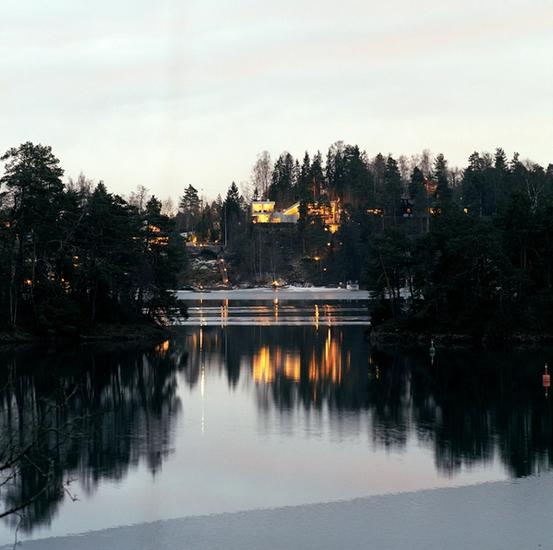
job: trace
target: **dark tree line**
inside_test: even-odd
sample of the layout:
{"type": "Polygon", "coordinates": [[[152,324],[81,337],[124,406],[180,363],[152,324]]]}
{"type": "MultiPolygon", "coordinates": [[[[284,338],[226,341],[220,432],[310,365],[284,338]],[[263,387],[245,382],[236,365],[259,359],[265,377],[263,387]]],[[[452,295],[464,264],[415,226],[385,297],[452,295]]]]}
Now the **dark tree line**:
{"type": "Polygon", "coordinates": [[[109,193],[102,183],[94,187],[82,181],[64,186],[62,169],[50,148],[27,143],[4,154],[5,171],[0,181],[0,318],[5,328],[23,326],[39,332],[60,331],[76,333],[99,322],[127,322],[145,313],[160,320],[173,300],[170,290],[176,287],[184,265],[184,246],[179,232],[205,242],[220,243],[228,262],[231,282],[277,279],[330,285],[355,279],[375,292],[380,301],[374,313],[375,322],[402,323],[411,330],[468,332],[499,337],[512,332],[548,332],[553,318],[551,219],[553,208],[553,168],[521,160],[517,153],[509,161],[501,148],[493,154],[472,153],[464,170],[452,169],[442,153],[433,158],[427,152],[412,158],[377,155],[372,158],[355,146],[339,142],[331,146],[326,155],[305,153],[301,161],[284,152],[273,164],[267,152],[260,155],[254,165],[250,188],[240,191],[233,181],[224,198],[205,202],[191,184],[185,189],[176,218],[166,215],[158,199],[135,196],[131,203],[109,193]],[[251,224],[250,205],[252,198],[273,198],[278,210],[298,202],[298,224],[251,224]],[[332,232],[319,213],[331,204],[339,204],[339,225],[332,232]]]}
{"type": "Polygon", "coordinates": [[[424,233],[410,234],[406,225],[389,228],[371,239],[368,245],[368,285],[377,291],[381,301],[375,314],[377,322],[392,318],[394,323],[416,331],[469,333],[475,336],[502,339],[516,332],[550,334],[553,320],[552,238],[553,234],[553,165],[544,170],[540,165],[521,162],[517,154],[509,163],[500,148],[494,155],[473,153],[456,186],[437,183],[436,192],[437,207],[432,212],[430,225],[424,233]]]}
{"type": "Polygon", "coordinates": [[[125,323],[137,321],[145,314],[158,320],[163,316],[165,307],[172,304],[173,298],[169,291],[175,287],[184,262],[184,244],[176,231],[174,221],[161,213],[161,204],[154,196],[140,208],[109,192],[103,183],[93,186],[82,177],[76,184],[65,185],[62,180],[64,172],[50,147],[25,143],[6,152],[1,158],[5,165],[0,184],[0,324],[3,329],[23,328],[39,333],[72,335],[86,331],[100,323],[125,323]]]}
{"type": "Polygon", "coordinates": [[[336,284],[354,279],[375,292],[380,301],[374,312],[374,323],[389,322],[414,331],[470,333],[499,339],[515,332],[550,332],[553,324],[553,164],[545,168],[515,155],[509,160],[501,148],[493,154],[473,152],[464,169],[451,168],[442,153],[434,158],[427,152],[412,158],[377,155],[371,158],[357,147],[339,142],[330,147],[326,155],[305,153],[301,162],[285,152],[272,164],[267,153],[260,155],[252,172],[251,197],[272,199],[280,209],[298,201],[300,220],[292,227],[249,224],[249,203],[233,183],[225,200],[205,206],[204,215],[214,222],[214,228],[201,234],[217,234],[232,259],[231,280],[266,280],[281,277],[291,282],[309,281],[316,284],[336,284]],[[340,205],[339,231],[331,234],[311,205],[327,205],[334,200],[340,205]]]}

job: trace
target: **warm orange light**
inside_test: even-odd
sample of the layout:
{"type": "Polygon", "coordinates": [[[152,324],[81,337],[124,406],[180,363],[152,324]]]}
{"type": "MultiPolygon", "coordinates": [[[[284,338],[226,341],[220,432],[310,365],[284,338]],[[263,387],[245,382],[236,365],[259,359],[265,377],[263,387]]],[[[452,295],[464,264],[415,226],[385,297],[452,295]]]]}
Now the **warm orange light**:
{"type": "Polygon", "coordinates": [[[274,369],[271,363],[271,355],[268,347],[264,346],[256,353],[254,355],[252,359],[252,372],[253,378],[256,383],[271,383],[274,379],[274,369]]]}
{"type": "Polygon", "coordinates": [[[371,208],[367,210],[367,213],[374,216],[382,216],[383,214],[383,210],[379,208],[371,208]]]}
{"type": "Polygon", "coordinates": [[[315,304],[315,326],[318,331],[319,323],[319,318],[320,314],[319,312],[319,308],[318,304],[315,304]]]}
{"type": "Polygon", "coordinates": [[[314,350],[310,358],[308,368],[308,374],[310,382],[329,381],[337,384],[341,382],[342,372],[342,362],[341,349],[338,340],[333,335],[329,326],[322,356],[318,358],[314,350]]]}
{"type": "Polygon", "coordinates": [[[169,340],[167,340],[162,343],[156,346],[155,349],[156,353],[163,355],[169,350],[169,340]]]}
{"type": "Polygon", "coordinates": [[[285,377],[294,381],[297,382],[300,380],[301,374],[301,370],[300,355],[294,355],[288,354],[285,356],[284,363],[283,372],[285,377]]]}

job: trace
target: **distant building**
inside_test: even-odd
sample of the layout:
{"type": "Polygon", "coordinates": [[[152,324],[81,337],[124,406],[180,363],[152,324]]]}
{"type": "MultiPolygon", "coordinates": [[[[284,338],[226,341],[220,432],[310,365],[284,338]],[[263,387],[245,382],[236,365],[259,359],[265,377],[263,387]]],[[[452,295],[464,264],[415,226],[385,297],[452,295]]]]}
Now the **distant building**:
{"type": "Polygon", "coordinates": [[[332,234],[338,231],[340,224],[341,213],[342,213],[339,200],[332,200],[327,202],[312,203],[308,204],[308,215],[319,217],[325,226],[332,234]]]}
{"type": "MultiPolygon", "coordinates": [[[[251,212],[252,222],[258,224],[294,224],[298,222],[300,216],[299,211],[300,202],[296,202],[284,210],[275,211],[275,201],[268,201],[254,200],[251,205],[251,212]]],[[[331,233],[335,233],[339,229],[341,210],[338,200],[325,203],[311,203],[307,205],[307,215],[319,217],[325,226],[331,233]]]]}
{"type": "Polygon", "coordinates": [[[299,218],[299,210],[295,205],[283,211],[275,211],[275,201],[264,201],[254,200],[251,205],[251,212],[252,222],[258,224],[274,224],[279,223],[296,224],[299,218]]]}
{"type": "Polygon", "coordinates": [[[271,223],[271,218],[274,214],[275,202],[271,201],[253,200],[251,206],[251,214],[253,223],[271,223]]]}

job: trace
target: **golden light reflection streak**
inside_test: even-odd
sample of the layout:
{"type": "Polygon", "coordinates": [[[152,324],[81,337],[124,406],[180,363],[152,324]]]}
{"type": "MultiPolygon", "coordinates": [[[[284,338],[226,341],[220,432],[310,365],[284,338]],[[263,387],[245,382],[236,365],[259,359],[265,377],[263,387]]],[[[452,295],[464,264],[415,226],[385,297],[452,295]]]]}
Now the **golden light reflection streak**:
{"type": "Polygon", "coordinates": [[[275,376],[274,369],[274,365],[271,359],[271,353],[268,346],[263,346],[253,355],[252,368],[252,374],[253,378],[256,383],[269,383],[273,382],[275,376]]]}
{"type": "Polygon", "coordinates": [[[201,364],[200,383],[201,407],[201,433],[204,434],[205,432],[205,366],[201,364]]]}
{"type": "Polygon", "coordinates": [[[201,407],[201,433],[204,434],[205,432],[205,368],[203,352],[203,329],[200,325],[199,349],[200,351],[200,385],[201,407]]]}
{"type": "Polygon", "coordinates": [[[332,326],[332,314],[330,308],[328,304],[325,304],[325,314],[327,317],[327,322],[329,327],[332,326]]]}
{"type": "Polygon", "coordinates": [[[322,367],[324,377],[331,380],[334,383],[341,383],[342,373],[342,362],[340,349],[335,339],[332,338],[332,332],[329,325],[325,343],[322,367]]]}
{"type": "Polygon", "coordinates": [[[221,327],[223,327],[227,325],[228,321],[228,317],[229,313],[228,314],[229,301],[227,297],[224,301],[223,305],[221,307],[221,327]]]}
{"type": "Polygon", "coordinates": [[[287,354],[284,360],[284,367],[283,371],[285,377],[299,383],[301,376],[301,364],[299,355],[287,354]]]}
{"type": "Polygon", "coordinates": [[[319,327],[319,318],[320,314],[319,312],[319,308],[318,304],[315,304],[315,315],[314,319],[315,325],[316,330],[318,331],[319,327]]]}

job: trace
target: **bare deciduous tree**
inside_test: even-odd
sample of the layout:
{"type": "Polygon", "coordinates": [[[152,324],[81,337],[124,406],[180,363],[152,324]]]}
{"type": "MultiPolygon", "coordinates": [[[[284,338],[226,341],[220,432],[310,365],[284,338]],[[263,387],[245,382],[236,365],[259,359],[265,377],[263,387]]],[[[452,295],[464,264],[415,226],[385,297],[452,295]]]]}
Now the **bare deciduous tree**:
{"type": "Polygon", "coordinates": [[[252,169],[252,173],[251,178],[252,184],[262,198],[266,198],[268,194],[269,186],[271,182],[272,168],[272,163],[270,155],[268,151],[264,151],[259,154],[255,163],[252,169]]]}
{"type": "Polygon", "coordinates": [[[80,172],[76,180],[70,177],[68,180],[67,187],[68,190],[79,193],[86,197],[91,194],[95,186],[95,182],[91,179],[86,177],[83,172],[80,172]]]}
{"type": "Polygon", "coordinates": [[[173,217],[176,215],[176,209],[173,201],[171,197],[167,197],[163,202],[162,200],[162,207],[161,211],[162,215],[173,217]]]}
{"type": "Polygon", "coordinates": [[[151,197],[148,189],[142,185],[138,185],[135,191],[131,192],[128,198],[128,203],[131,205],[136,207],[139,211],[139,212],[143,212],[146,204],[151,197]]]}

